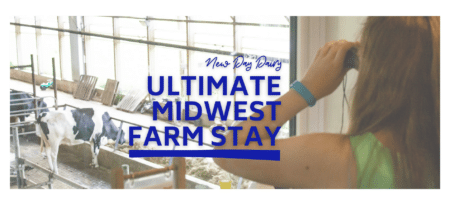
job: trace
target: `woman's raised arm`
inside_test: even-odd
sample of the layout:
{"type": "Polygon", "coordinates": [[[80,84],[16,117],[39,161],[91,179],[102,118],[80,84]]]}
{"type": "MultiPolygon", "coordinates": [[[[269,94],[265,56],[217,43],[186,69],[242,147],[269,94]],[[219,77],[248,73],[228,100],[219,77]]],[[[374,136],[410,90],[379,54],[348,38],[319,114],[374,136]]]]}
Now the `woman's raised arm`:
{"type": "MultiPolygon", "coordinates": [[[[233,131],[228,131],[225,136],[227,142],[223,145],[214,149],[243,149],[280,150],[280,161],[271,161],[215,158],[214,160],[219,166],[232,173],[255,181],[282,187],[329,187],[336,188],[349,187],[349,174],[355,174],[348,170],[357,170],[353,162],[350,143],[346,136],[324,133],[307,135],[286,139],[276,140],[275,146],[271,146],[270,137],[266,130],[268,126],[272,134],[277,127],[282,125],[299,112],[308,106],[306,100],[293,89],[292,89],[276,100],[282,103],[276,107],[276,119],[272,121],[272,106],[265,106],[261,109],[264,113],[264,118],[260,121],[253,121],[249,119],[236,125],[242,127],[237,136],[237,146],[233,145],[233,131]],[[252,126],[256,127],[262,141],[262,147],[253,141],[245,147],[246,140],[252,126]]],[[[342,67],[345,55],[349,49],[358,44],[344,41],[331,41],[319,50],[312,65],[301,82],[314,96],[318,100],[331,93],[338,87],[347,71],[342,67]]],[[[253,118],[259,116],[254,114],[253,118]]]]}

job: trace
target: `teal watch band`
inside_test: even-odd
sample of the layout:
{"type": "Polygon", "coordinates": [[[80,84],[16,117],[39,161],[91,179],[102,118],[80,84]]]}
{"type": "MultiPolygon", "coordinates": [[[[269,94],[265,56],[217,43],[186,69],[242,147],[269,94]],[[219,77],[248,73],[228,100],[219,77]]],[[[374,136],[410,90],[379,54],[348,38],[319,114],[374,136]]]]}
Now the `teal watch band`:
{"type": "Polygon", "coordinates": [[[290,88],[292,88],[298,92],[306,101],[310,107],[314,106],[316,102],[316,100],[315,98],[309,90],[300,82],[296,80],[291,84],[290,88]]]}

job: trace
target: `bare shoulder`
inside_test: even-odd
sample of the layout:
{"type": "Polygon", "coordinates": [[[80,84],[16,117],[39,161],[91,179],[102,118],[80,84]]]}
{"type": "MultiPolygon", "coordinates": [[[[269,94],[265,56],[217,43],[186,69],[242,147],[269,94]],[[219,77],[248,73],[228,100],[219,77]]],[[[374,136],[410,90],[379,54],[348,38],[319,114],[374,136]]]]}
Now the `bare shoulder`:
{"type": "Polygon", "coordinates": [[[233,173],[250,179],[259,182],[280,187],[291,188],[353,188],[356,183],[356,168],[348,135],[324,133],[315,133],[284,139],[280,139],[276,141],[275,146],[270,146],[270,140],[263,140],[263,146],[248,146],[254,149],[265,149],[280,150],[280,161],[237,160],[232,160],[220,161],[218,164],[223,168],[233,173]]]}
{"type": "Polygon", "coordinates": [[[353,178],[356,174],[356,166],[354,163],[353,155],[349,136],[340,134],[322,133],[315,133],[295,137],[279,142],[283,146],[282,153],[282,157],[285,157],[287,161],[293,163],[285,163],[286,168],[293,177],[297,177],[297,184],[291,186],[298,186],[302,188],[344,188],[353,187],[353,178]]]}

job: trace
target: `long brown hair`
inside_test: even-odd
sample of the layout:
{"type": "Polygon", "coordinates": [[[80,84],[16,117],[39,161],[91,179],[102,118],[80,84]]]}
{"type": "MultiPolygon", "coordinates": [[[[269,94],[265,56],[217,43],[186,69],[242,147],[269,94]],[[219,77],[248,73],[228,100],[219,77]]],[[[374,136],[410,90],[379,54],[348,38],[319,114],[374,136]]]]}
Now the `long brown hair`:
{"type": "Polygon", "coordinates": [[[366,22],[361,35],[361,45],[359,53],[360,60],[359,75],[355,86],[353,102],[351,108],[351,122],[348,135],[357,135],[367,132],[376,132],[382,130],[390,130],[394,135],[395,142],[400,143],[399,158],[393,156],[396,179],[396,187],[401,188],[440,188],[440,90],[440,17],[369,17],[366,22]]]}

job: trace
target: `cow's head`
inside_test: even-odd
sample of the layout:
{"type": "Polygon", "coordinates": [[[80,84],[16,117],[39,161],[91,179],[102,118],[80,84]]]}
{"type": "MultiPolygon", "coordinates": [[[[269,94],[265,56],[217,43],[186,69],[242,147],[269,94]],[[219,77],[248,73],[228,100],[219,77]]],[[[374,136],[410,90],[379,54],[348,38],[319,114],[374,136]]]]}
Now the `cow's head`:
{"type": "Polygon", "coordinates": [[[47,104],[43,101],[39,101],[37,102],[38,108],[46,108],[44,109],[38,110],[38,114],[41,114],[43,112],[49,112],[49,109],[47,108],[45,107],[47,107],[47,104]]]}
{"type": "Polygon", "coordinates": [[[120,130],[120,134],[119,135],[119,130],[115,125],[111,119],[111,118],[107,112],[106,112],[102,115],[103,125],[103,134],[108,138],[106,139],[111,139],[115,141],[119,138],[119,139],[118,143],[121,144],[125,143],[125,132],[122,130],[120,130]]]}

